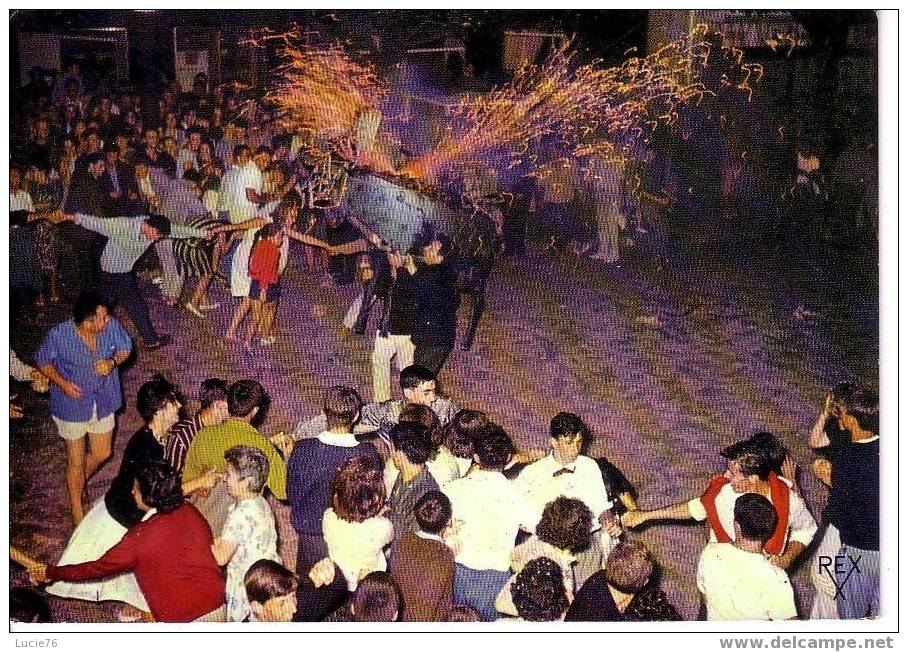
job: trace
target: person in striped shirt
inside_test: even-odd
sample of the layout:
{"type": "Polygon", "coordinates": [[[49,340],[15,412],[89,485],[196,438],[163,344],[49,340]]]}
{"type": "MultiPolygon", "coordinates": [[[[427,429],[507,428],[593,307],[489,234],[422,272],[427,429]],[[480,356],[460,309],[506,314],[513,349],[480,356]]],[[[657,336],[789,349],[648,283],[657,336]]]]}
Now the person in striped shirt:
{"type": "Polygon", "coordinates": [[[208,426],[219,425],[225,421],[229,415],[227,403],[227,381],[216,378],[211,378],[202,382],[199,398],[200,408],[196,415],[191,419],[182,419],[170,428],[165,444],[164,460],[175,470],[182,472],[187,452],[192,441],[200,429],[208,426]]]}

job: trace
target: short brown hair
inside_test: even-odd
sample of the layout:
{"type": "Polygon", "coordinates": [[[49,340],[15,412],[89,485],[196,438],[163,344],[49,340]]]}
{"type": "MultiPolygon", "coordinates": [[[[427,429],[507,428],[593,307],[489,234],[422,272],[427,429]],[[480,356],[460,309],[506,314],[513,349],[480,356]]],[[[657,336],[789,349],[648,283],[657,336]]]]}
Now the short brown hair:
{"type": "Polygon", "coordinates": [[[632,540],[619,542],[609,554],[606,561],[604,570],[607,583],[625,593],[634,594],[643,589],[649,581],[654,569],[654,564],[650,553],[642,542],[632,540]]]}
{"type": "Polygon", "coordinates": [[[265,559],[261,559],[252,564],[246,573],[244,579],[245,588],[249,601],[263,604],[270,599],[287,595],[295,591],[297,586],[297,576],[292,572],[277,562],[265,559]]]}
{"type": "Polygon", "coordinates": [[[452,515],[452,509],[451,502],[445,494],[437,490],[426,492],[415,504],[414,511],[416,522],[422,531],[431,534],[440,534],[450,522],[452,515]]]}
{"type": "Polygon", "coordinates": [[[355,389],[344,386],[334,386],[325,391],[323,398],[323,410],[325,414],[328,428],[347,427],[351,426],[354,422],[363,405],[362,399],[355,389]]]}
{"type": "Polygon", "coordinates": [[[338,517],[349,522],[360,522],[378,515],[385,503],[386,491],[381,470],[372,457],[364,454],[350,459],[340,467],[331,482],[332,506],[338,517]]]}
{"type": "Polygon", "coordinates": [[[446,445],[455,457],[472,459],[474,452],[474,439],[486,430],[489,424],[488,417],[482,411],[464,409],[456,413],[445,429],[445,437],[446,445]]]}
{"type": "Polygon", "coordinates": [[[408,403],[402,409],[398,419],[398,423],[405,423],[409,422],[421,424],[428,434],[432,447],[432,454],[429,458],[433,458],[438,451],[439,446],[443,443],[443,435],[439,418],[431,408],[425,405],[408,403]]]}
{"type": "Polygon", "coordinates": [[[591,529],[593,522],[593,516],[590,509],[581,501],[577,499],[560,496],[547,504],[544,509],[540,520],[536,528],[536,533],[540,540],[550,544],[556,548],[575,554],[589,549],[591,542],[591,529]]]}
{"type": "Polygon", "coordinates": [[[352,601],[354,617],[357,622],[395,622],[400,615],[402,599],[400,589],[390,574],[382,571],[375,571],[370,573],[360,581],[352,601]]]}

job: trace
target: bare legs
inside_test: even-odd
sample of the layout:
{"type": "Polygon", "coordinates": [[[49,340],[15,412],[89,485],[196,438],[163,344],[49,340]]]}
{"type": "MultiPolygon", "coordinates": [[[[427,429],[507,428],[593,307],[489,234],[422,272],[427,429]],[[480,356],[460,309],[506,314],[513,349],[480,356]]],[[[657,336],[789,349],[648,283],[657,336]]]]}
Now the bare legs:
{"type": "Polygon", "coordinates": [[[84,508],[82,502],[82,497],[87,480],[111,457],[112,432],[105,433],[88,433],[88,450],[86,454],[86,437],[73,440],[65,440],[67,454],[66,481],[69,494],[74,525],[78,526],[84,517],[84,508]]]}
{"type": "Polygon", "coordinates": [[[225,340],[235,342],[239,341],[236,335],[238,329],[240,325],[252,306],[252,299],[244,296],[234,315],[225,335],[225,340]]]}

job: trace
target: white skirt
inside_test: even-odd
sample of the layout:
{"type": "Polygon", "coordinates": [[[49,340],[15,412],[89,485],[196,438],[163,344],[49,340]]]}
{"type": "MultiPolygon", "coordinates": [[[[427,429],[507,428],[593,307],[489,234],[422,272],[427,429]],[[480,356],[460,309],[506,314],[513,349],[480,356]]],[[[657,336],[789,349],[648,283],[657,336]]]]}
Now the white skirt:
{"type": "MultiPolygon", "coordinates": [[[[94,505],[74,532],[57,565],[73,565],[97,560],[112,547],[119,542],[127,530],[110,515],[103,498],[94,505]]],[[[150,611],[146,600],[132,572],[126,572],[100,580],[74,582],[56,581],[46,588],[47,593],[61,597],[78,599],[95,602],[112,600],[126,603],[144,611],[150,611]]],[[[149,517],[155,510],[151,510],[145,518],[149,517]]]]}

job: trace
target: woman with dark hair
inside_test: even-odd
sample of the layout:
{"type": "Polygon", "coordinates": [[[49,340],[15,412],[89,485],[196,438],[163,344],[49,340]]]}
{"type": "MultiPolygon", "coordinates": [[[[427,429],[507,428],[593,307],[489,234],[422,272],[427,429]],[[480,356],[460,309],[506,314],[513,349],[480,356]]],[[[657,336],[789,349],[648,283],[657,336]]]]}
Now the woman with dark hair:
{"type": "Polygon", "coordinates": [[[386,511],[386,493],[381,470],[373,459],[366,455],[360,455],[349,460],[340,467],[331,483],[332,506],[324,512],[322,526],[329,556],[342,571],[350,591],[355,591],[360,577],[373,571],[386,571],[387,562],[382,549],[393,541],[393,526],[390,520],[381,515],[386,511]]]}
{"type": "Polygon", "coordinates": [[[180,475],[163,462],[142,467],[133,484],[133,494],[137,505],[146,511],[154,510],[153,514],[129,530],[118,543],[97,560],[79,564],[50,566],[38,563],[29,566],[29,575],[36,585],[51,580],[80,581],[98,579],[125,572],[132,572],[147,601],[154,620],[161,622],[223,622],[225,615],[224,581],[211,551],[213,540],[211,531],[201,514],[184,499],[180,475]]]}
{"type": "Polygon", "coordinates": [[[73,319],[58,325],[49,332],[35,356],[38,368],[52,383],[50,391],[50,410],[59,434],[65,440],[67,454],[66,479],[73,521],[77,526],[84,517],[82,497],[86,482],[111,455],[112,435],[115,425],[115,413],[122,405],[122,394],[117,367],[129,357],[132,349],[131,339],[119,322],[109,315],[110,306],[99,294],[85,291],[76,301],[73,308],[73,319]],[[86,452],[86,435],[89,446],[86,452]]]}
{"type": "MultiPolygon", "coordinates": [[[[427,432],[432,447],[430,456],[426,463],[427,469],[439,487],[454,479],[461,477],[457,460],[444,444],[444,433],[438,417],[432,409],[425,405],[410,403],[402,408],[399,418],[399,423],[416,423],[422,426],[427,432]]],[[[385,464],[384,473],[384,481],[389,495],[399,474],[390,457],[385,464]]]]}
{"type": "Polygon", "coordinates": [[[444,434],[445,444],[454,457],[461,477],[465,476],[473,463],[474,448],[473,444],[475,439],[488,428],[489,422],[488,417],[482,411],[464,409],[456,413],[451,421],[445,428],[444,434]]]}
{"type": "MultiPolygon", "coordinates": [[[[150,515],[134,498],[134,482],[141,470],[150,464],[156,464],[164,461],[164,448],[162,443],[171,427],[178,419],[180,406],[179,389],[159,375],[140,387],[137,398],[137,408],[146,424],[131,437],[124,452],[119,472],[103,498],[97,502],[74,532],[58,564],[73,565],[96,559],[107,552],[132,528],[150,515]]],[[[48,592],[54,595],[91,601],[113,600],[123,602],[143,612],[148,612],[148,605],[132,574],[128,573],[93,582],[57,582],[48,588],[48,592]]],[[[217,474],[211,473],[184,487],[190,491],[196,488],[213,485],[217,480],[217,474]]],[[[121,620],[136,620],[141,614],[125,608],[119,616],[121,620]]]]}
{"type": "Polygon", "coordinates": [[[592,543],[592,533],[593,515],[589,508],[580,500],[561,496],[546,505],[536,529],[536,533],[514,549],[511,555],[511,569],[515,576],[503,587],[496,600],[495,607],[499,612],[516,617],[517,611],[512,598],[512,589],[516,577],[531,560],[547,556],[561,567],[568,600],[572,600],[574,595],[587,578],[578,574],[576,555],[589,549],[592,543]]]}

